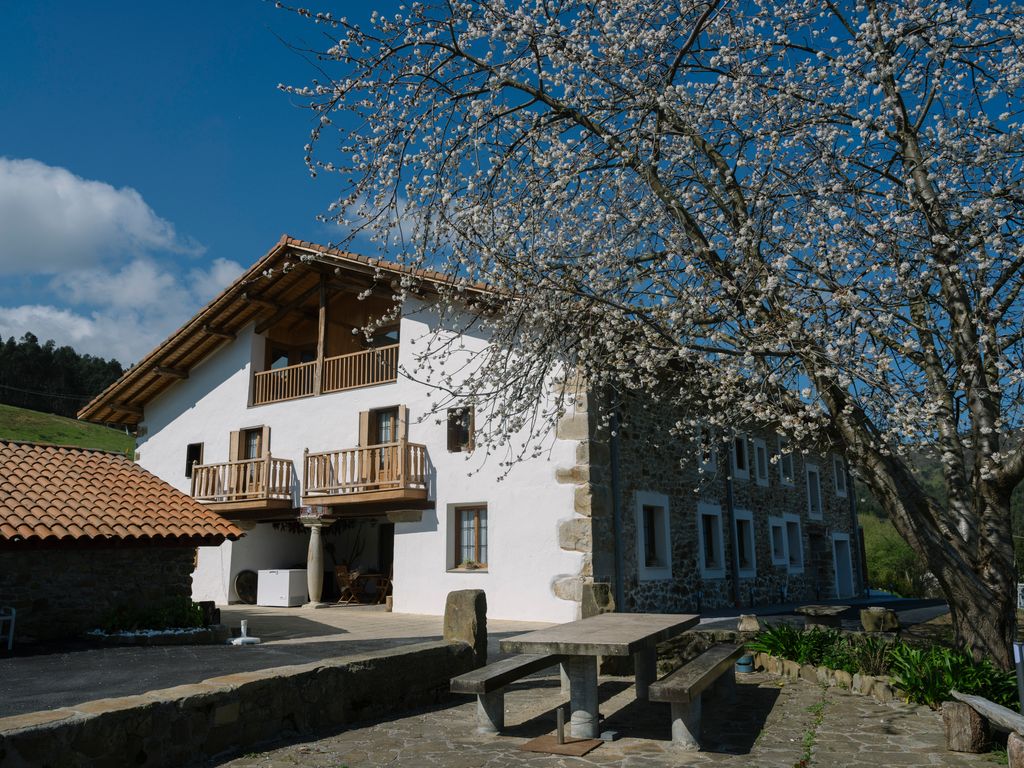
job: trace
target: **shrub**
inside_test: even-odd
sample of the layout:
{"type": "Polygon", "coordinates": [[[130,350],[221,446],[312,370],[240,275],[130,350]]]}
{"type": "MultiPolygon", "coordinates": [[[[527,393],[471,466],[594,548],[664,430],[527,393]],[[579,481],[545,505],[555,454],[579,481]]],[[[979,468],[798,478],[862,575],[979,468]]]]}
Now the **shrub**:
{"type": "Polygon", "coordinates": [[[901,642],[895,645],[890,651],[891,673],[896,684],[905,691],[911,700],[938,709],[942,702],[951,698],[950,691],[955,690],[965,693],[979,695],[997,703],[1015,709],[1019,709],[1015,673],[1001,670],[986,659],[976,663],[969,651],[951,649],[939,646],[923,649],[913,647],[901,642]]]}
{"type": "Polygon", "coordinates": [[[167,598],[161,602],[144,606],[121,607],[109,613],[100,624],[100,629],[109,634],[122,631],[159,630],[182,628],[203,627],[203,610],[189,598],[167,598]]]}

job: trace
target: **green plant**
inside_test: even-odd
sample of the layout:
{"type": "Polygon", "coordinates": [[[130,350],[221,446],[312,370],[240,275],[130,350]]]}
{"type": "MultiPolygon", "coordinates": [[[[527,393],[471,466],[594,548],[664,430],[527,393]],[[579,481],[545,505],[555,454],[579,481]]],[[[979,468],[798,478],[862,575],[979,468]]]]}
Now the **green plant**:
{"type": "Polygon", "coordinates": [[[837,630],[831,629],[814,628],[804,631],[787,624],[776,624],[768,627],[748,643],[748,648],[755,652],[768,653],[775,656],[792,660],[802,664],[824,665],[853,672],[857,671],[849,652],[844,635],[837,630]]]}
{"type": "Polygon", "coordinates": [[[850,638],[849,642],[851,655],[857,671],[872,676],[889,674],[890,664],[889,653],[893,646],[893,642],[879,638],[867,636],[856,636],[850,638]]]}
{"type": "Polygon", "coordinates": [[[998,668],[988,660],[976,661],[968,651],[937,646],[926,649],[917,648],[902,642],[894,644],[889,653],[892,675],[897,685],[905,691],[910,699],[937,709],[942,702],[949,699],[951,690],[980,695],[1002,705],[1017,709],[1017,695],[1015,674],[998,668]]]}
{"type": "Polygon", "coordinates": [[[167,598],[158,603],[141,606],[137,605],[122,606],[110,612],[100,624],[100,629],[109,634],[123,631],[156,630],[203,627],[203,613],[200,606],[187,597],[167,598]]]}

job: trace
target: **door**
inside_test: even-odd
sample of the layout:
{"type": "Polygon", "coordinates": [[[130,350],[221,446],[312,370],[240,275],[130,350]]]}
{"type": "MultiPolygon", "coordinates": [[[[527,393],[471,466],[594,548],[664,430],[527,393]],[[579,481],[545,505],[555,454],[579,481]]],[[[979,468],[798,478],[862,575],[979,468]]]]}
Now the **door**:
{"type": "Polygon", "coordinates": [[[848,534],[834,534],[833,539],[836,597],[841,598],[849,597],[854,595],[852,568],[852,559],[850,541],[848,534]]]}
{"type": "Polygon", "coordinates": [[[374,411],[373,437],[374,445],[390,447],[378,447],[375,470],[377,474],[376,483],[384,484],[394,481],[398,476],[398,447],[390,444],[397,443],[399,416],[398,407],[374,411]]]}

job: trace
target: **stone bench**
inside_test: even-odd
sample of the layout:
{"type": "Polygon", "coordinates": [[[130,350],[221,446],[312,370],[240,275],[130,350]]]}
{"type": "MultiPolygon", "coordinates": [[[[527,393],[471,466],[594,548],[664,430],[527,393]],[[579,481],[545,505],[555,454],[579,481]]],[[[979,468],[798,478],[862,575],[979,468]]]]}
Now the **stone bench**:
{"type": "Polygon", "coordinates": [[[564,661],[565,656],[554,654],[521,654],[497,661],[451,679],[450,688],[453,693],[473,694],[477,695],[477,733],[496,734],[504,728],[504,697],[505,689],[510,683],[564,661]]]}
{"type": "Polygon", "coordinates": [[[795,613],[805,616],[805,622],[807,627],[816,626],[835,628],[841,628],[841,616],[852,607],[848,605],[804,605],[795,609],[795,613]]]}
{"type": "Polygon", "coordinates": [[[651,685],[649,691],[649,700],[671,703],[672,733],[673,743],[686,749],[700,749],[702,694],[721,678],[719,685],[727,695],[734,698],[735,686],[735,661],[746,652],[743,645],[719,644],[712,647],[679,669],[651,685]]]}

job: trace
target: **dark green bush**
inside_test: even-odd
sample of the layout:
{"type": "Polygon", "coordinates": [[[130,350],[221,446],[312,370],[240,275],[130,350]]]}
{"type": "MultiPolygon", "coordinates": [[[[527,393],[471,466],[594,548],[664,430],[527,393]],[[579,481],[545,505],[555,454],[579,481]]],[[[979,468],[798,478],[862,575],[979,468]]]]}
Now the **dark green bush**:
{"type": "Polygon", "coordinates": [[[143,606],[131,606],[118,608],[108,614],[98,627],[108,634],[124,631],[155,630],[203,627],[203,613],[201,608],[189,598],[169,598],[161,602],[143,606]]]}

